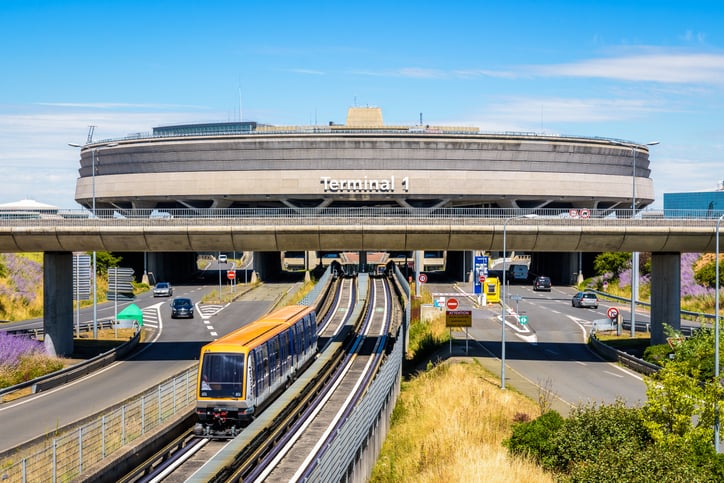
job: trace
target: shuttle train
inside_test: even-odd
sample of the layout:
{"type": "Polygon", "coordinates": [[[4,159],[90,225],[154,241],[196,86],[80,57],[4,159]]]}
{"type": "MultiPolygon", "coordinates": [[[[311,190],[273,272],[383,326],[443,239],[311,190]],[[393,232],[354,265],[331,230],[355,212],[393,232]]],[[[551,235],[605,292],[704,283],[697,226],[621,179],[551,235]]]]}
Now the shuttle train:
{"type": "Polygon", "coordinates": [[[196,410],[198,421],[194,428],[195,434],[212,437],[233,437],[284,389],[313,359],[317,351],[317,327],[315,310],[310,307],[295,305],[277,310],[206,345],[201,349],[197,383],[197,397],[196,410]]]}

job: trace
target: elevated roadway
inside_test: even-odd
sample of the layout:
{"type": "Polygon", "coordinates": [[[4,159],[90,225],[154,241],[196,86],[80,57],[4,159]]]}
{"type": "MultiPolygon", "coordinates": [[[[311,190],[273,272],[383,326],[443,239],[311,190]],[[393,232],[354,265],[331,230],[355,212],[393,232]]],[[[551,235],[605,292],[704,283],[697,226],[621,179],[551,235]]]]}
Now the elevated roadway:
{"type": "Polygon", "coordinates": [[[652,218],[638,214],[639,218],[631,218],[622,213],[596,210],[574,218],[566,210],[411,209],[377,208],[351,209],[308,209],[178,210],[150,215],[146,212],[126,212],[122,219],[113,211],[97,212],[98,217],[57,216],[0,222],[0,252],[44,252],[44,263],[46,344],[53,353],[64,354],[72,352],[72,251],[151,252],[251,251],[272,252],[291,250],[406,250],[489,251],[512,250],[555,252],[623,252],[644,251],[652,253],[652,342],[657,343],[665,341],[662,322],[678,327],[680,307],[680,254],[686,252],[715,252],[717,218],[652,218]]]}
{"type": "Polygon", "coordinates": [[[550,214],[537,215],[536,211],[512,210],[450,209],[436,211],[381,209],[335,209],[331,214],[316,210],[248,209],[228,212],[212,210],[168,210],[165,218],[145,216],[114,218],[112,210],[95,218],[59,217],[0,221],[0,252],[70,252],[77,251],[148,252],[334,250],[502,250],[505,235],[507,250],[563,252],[645,251],[650,252],[715,252],[716,218],[651,218],[605,217],[569,218],[567,210],[551,210],[550,214]]]}

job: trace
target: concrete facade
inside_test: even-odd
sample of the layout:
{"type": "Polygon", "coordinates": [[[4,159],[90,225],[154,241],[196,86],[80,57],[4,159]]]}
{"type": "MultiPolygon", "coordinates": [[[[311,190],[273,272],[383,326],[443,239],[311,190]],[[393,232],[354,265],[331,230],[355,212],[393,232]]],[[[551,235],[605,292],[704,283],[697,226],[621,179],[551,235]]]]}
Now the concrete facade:
{"type": "Polygon", "coordinates": [[[654,201],[647,146],[613,139],[541,135],[533,133],[481,133],[477,128],[441,126],[384,126],[380,111],[355,108],[344,125],[316,126],[259,126],[247,123],[232,133],[233,123],[220,123],[218,132],[209,131],[209,125],[160,128],[153,133],[93,143],[82,148],[75,200],[90,208],[94,183],[96,207],[122,210],[134,208],[190,208],[376,206],[418,207],[631,209],[635,159],[636,205],[643,208],[654,201]]]}

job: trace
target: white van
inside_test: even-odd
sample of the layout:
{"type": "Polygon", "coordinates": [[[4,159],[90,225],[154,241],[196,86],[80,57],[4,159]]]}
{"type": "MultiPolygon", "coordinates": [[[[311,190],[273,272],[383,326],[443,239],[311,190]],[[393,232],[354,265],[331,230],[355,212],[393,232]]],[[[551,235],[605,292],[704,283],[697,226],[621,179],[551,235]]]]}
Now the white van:
{"type": "Polygon", "coordinates": [[[228,259],[226,254],[220,254],[218,257],[218,263],[227,263],[228,259]]]}
{"type": "Polygon", "coordinates": [[[509,267],[509,274],[508,274],[512,281],[522,282],[527,281],[528,277],[528,269],[527,265],[518,264],[514,264],[509,267]]]}

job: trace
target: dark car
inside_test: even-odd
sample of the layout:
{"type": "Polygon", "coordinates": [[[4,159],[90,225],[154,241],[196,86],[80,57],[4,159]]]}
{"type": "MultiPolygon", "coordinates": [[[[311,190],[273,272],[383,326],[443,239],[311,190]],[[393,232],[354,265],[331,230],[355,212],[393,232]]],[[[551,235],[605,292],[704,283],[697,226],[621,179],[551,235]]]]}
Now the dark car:
{"type": "Polygon", "coordinates": [[[549,277],[545,276],[539,276],[534,279],[533,285],[533,291],[551,291],[551,281],[549,277]]]}
{"type": "Polygon", "coordinates": [[[590,307],[596,309],[598,306],[599,301],[595,293],[589,292],[578,292],[572,299],[572,307],[590,307]]]}
{"type": "Polygon", "coordinates": [[[178,318],[182,317],[187,318],[194,318],[194,306],[192,301],[188,298],[175,298],[171,303],[171,318],[178,318]]]}
{"type": "Polygon", "coordinates": [[[155,286],[153,290],[153,296],[156,297],[163,297],[161,296],[169,297],[173,295],[173,289],[169,282],[158,282],[155,286]]]}

